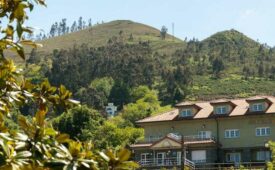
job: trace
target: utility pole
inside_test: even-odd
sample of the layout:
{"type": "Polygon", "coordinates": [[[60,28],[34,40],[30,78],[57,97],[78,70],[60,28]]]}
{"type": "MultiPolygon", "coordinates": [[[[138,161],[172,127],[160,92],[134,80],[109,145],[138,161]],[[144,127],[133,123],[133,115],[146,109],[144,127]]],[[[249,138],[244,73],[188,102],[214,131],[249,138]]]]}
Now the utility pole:
{"type": "Polygon", "coordinates": [[[184,141],[184,137],[185,136],[181,135],[181,169],[184,170],[185,164],[185,156],[184,141]]]}
{"type": "Polygon", "coordinates": [[[172,38],[174,42],[174,36],[175,38],[174,31],[174,21],[172,24],[172,38]]]}

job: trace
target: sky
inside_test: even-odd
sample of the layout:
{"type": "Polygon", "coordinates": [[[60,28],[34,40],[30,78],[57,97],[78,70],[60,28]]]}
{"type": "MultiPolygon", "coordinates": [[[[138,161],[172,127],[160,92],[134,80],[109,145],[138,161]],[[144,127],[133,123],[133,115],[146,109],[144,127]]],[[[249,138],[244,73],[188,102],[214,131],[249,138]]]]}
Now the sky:
{"type": "Polygon", "coordinates": [[[47,8],[43,7],[37,7],[30,16],[28,23],[31,26],[48,31],[50,27],[54,22],[59,21],[63,18],[67,18],[69,24],[76,20],[81,16],[85,19],[91,18],[94,24],[101,21],[108,22],[114,20],[130,20],[152,26],[159,29],[164,25],[168,28],[168,32],[172,33],[172,23],[174,23],[174,35],[182,39],[186,37],[189,39],[194,38],[201,40],[208,37],[217,32],[231,29],[235,29],[256,40],[262,43],[266,43],[270,46],[275,46],[275,0],[46,0],[47,8]]]}

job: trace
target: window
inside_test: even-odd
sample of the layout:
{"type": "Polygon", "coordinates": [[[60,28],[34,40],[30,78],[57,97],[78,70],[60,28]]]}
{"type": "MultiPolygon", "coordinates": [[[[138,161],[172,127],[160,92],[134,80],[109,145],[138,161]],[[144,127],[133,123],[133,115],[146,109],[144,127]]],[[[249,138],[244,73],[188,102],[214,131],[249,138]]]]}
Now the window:
{"type": "Polygon", "coordinates": [[[256,160],[259,161],[270,161],[271,157],[270,151],[257,151],[256,154],[256,160]]]}
{"type": "Polygon", "coordinates": [[[269,136],[271,133],[270,127],[258,127],[260,128],[256,128],[256,136],[269,136]]]}
{"type": "Polygon", "coordinates": [[[256,112],[259,111],[263,111],[264,109],[263,103],[257,103],[253,104],[251,108],[252,110],[252,111],[256,112]]]}
{"type": "Polygon", "coordinates": [[[233,152],[231,153],[226,153],[226,161],[229,162],[236,162],[234,163],[239,162],[241,161],[241,154],[238,152],[233,152]]]}
{"type": "Polygon", "coordinates": [[[191,152],[192,160],[193,162],[197,163],[202,162],[206,162],[206,150],[195,150],[197,151],[193,151],[191,152]]]}
{"type": "Polygon", "coordinates": [[[216,107],[216,114],[227,114],[227,107],[225,106],[220,106],[216,107]]]}
{"type": "Polygon", "coordinates": [[[192,116],[192,110],[190,109],[184,109],[185,110],[182,110],[180,115],[182,116],[180,117],[188,117],[192,116]]]}
{"type": "Polygon", "coordinates": [[[140,163],[143,165],[145,165],[149,164],[150,158],[149,159],[150,154],[148,153],[142,153],[141,155],[141,159],[140,163]]]}
{"type": "Polygon", "coordinates": [[[159,153],[157,153],[157,159],[156,157],[157,161],[157,165],[164,165],[164,163],[165,153],[163,152],[159,153]]]}
{"type": "Polygon", "coordinates": [[[225,130],[225,138],[236,138],[240,137],[240,131],[237,129],[228,129],[230,130],[225,130]]]}
{"type": "Polygon", "coordinates": [[[202,139],[207,139],[211,138],[211,131],[199,131],[198,134],[199,138],[202,139]]]}

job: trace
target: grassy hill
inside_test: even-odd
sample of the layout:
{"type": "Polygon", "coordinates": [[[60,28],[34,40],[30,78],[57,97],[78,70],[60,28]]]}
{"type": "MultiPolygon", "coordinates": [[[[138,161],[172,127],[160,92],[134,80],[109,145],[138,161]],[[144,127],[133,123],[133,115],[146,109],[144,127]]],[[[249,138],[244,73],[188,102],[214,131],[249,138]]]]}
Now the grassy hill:
{"type": "MultiPolygon", "coordinates": [[[[190,93],[187,97],[192,100],[201,99],[213,99],[219,97],[245,97],[258,94],[275,94],[275,70],[275,50],[250,38],[238,31],[233,29],[219,32],[201,41],[191,40],[187,42],[183,41],[168,34],[165,40],[161,40],[160,35],[160,30],[143,24],[125,20],[118,20],[107,23],[100,24],[84,30],[48,39],[38,42],[43,44],[43,48],[38,49],[38,56],[51,56],[53,49],[68,49],[76,45],[86,44],[90,47],[99,47],[106,46],[109,40],[115,37],[121,41],[126,42],[126,44],[137,44],[141,41],[148,41],[153,52],[157,52],[168,55],[165,57],[161,57],[151,61],[152,67],[161,68],[163,72],[167,72],[175,70],[178,66],[189,67],[192,73],[192,82],[188,88],[190,93]],[[217,58],[222,60],[224,67],[219,78],[213,78],[213,61],[217,58]],[[134,38],[129,40],[130,34],[134,38]]],[[[119,55],[124,51],[110,51],[106,50],[88,67],[99,67],[96,62],[102,63],[101,68],[110,67],[104,65],[105,61],[101,58],[105,56],[105,52],[112,53],[113,61],[116,66],[119,57],[123,62],[125,58],[119,55]]],[[[133,54],[140,54],[140,48],[122,48],[129,58],[125,60],[134,63],[133,54]]],[[[160,83],[166,76],[162,77],[153,77],[155,85],[160,83]]],[[[119,66],[113,71],[114,75],[119,75],[122,70],[119,66]]],[[[141,74],[142,67],[137,64],[136,69],[132,71],[135,73],[139,70],[141,74]]],[[[33,66],[32,73],[41,68],[33,66]]],[[[101,71],[95,75],[91,77],[91,80],[97,76],[101,75],[101,71]]],[[[159,69],[156,75],[162,76],[159,69]]],[[[180,80],[185,78],[178,78],[178,82],[185,82],[180,80]]],[[[149,56],[152,54],[144,52],[149,56]]],[[[188,74],[183,71],[183,75],[188,74]]],[[[150,83],[145,85],[151,86],[150,83]]],[[[82,74],[80,69],[79,74],[82,74]]]]}
{"type": "Polygon", "coordinates": [[[198,53],[202,56],[206,55],[213,58],[221,58],[225,68],[221,73],[221,77],[217,79],[212,77],[211,71],[203,75],[194,75],[193,83],[190,89],[191,94],[187,98],[194,100],[199,99],[203,100],[224,97],[228,98],[254,96],[252,95],[263,94],[274,95],[275,93],[274,86],[275,88],[275,82],[273,78],[273,72],[271,68],[275,66],[275,54],[273,49],[248,37],[242,33],[232,29],[230,30],[219,32],[199,42],[201,48],[198,53]],[[248,71],[244,71],[244,67],[248,69],[248,71]],[[262,69],[262,73],[260,73],[260,69],[262,69]]]}
{"type": "Polygon", "coordinates": [[[236,30],[232,29],[230,30],[229,30],[218,32],[203,40],[202,39],[202,43],[218,43],[221,45],[229,44],[234,45],[240,47],[249,47],[254,48],[255,46],[259,46],[260,44],[254,40],[248,37],[242,33],[236,30]]]}
{"type": "Polygon", "coordinates": [[[236,30],[232,29],[230,30],[222,31],[215,34],[201,41],[201,43],[204,48],[203,52],[209,52],[210,50],[218,52],[220,52],[223,50],[226,52],[230,51],[227,55],[232,58],[236,57],[241,51],[245,51],[246,52],[248,57],[252,58],[257,56],[254,56],[258,54],[258,50],[261,45],[260,43],[248,37],[242,33],[236,30]]]}
{"type": "Polygon", "coordinates": [[[169,53],[174,52],[174,49],[185,47],[184,46],[185,43],[181,40],[177,38],[173,38],[171,35],[167,35],[166,40],[161,40],[160,35],[160,30],[147,25],[142,24],[127,20],[119,20],[97,25],[87,29],[64,35],[51,38],[39,42],[44,46],[37,51],[44,53],[48,53],[51,52],[55,49],[67,49],[72,47],[75,45],[87,44],[92,47],[97,47],[106,45],[109,39],[115,36],[120,37],[119,33],[122,31],[121,37],[125,41],[131,43],[137,43],[140,41],[148,41],[152,44],[153,49],[162,53],[169,53]],[[132,33],[133,41],[128,40],[132,33]]]}

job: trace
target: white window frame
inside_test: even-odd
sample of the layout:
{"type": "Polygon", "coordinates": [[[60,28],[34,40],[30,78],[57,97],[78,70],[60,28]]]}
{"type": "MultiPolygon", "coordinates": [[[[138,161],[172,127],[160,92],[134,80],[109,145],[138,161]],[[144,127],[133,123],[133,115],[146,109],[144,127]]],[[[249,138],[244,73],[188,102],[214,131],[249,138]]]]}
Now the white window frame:
{"type": "Polygon", "coordinates": [[[207,155],[206,150],[194,150],[192,151],[191,152],[191,157],[193,162],[198,163],[202,163],[206,162],[207,156],[206,158],[207,155]],[[194,159],[195,155],[196,152],[197,154],[199,153],[202,155],[200,156],[204,158],[202,159],[194,159]]]}
{"type": "Polygon", "coordinates": [[[270,136],[271,134],[271,128],[269,127],[257,127],[255,130],[255,134],[257,137],[264,136],[270,136]]]}
{"type": "Polygon", "coordinates": [[[264,110],[264,104],[262,103],[254,103],[254,105],[253,103],[251,107],[253,112],[265,111],[264,110]]]}
{"type": "Polygon", "coordinates": [[[165,161],[165,157],[166,153],[164,152],[158,152],[157,155],[156,159],[157,163],[157,165],[164,165],[165,161]],[[159,155],[161,155],[161,158],[159,158],[159,155]]]}
{"type": "Polygon", "coordinates": [[[181,151],[177,151],[177,158],[176,156],[177,160],[177,165],[181,165],[182,158],[181,154],[182,156],[182,152],[181,151]]]}
{"type": "Polygon", "coordinates": [[[240,136],[240,130],[238,129],[226,129],[224,133],[224,137],[229,139],[234,138],[239,138],[240,136]]]}
{"type": "Polygon", "coordinates": [[[226,162],[232,162],[237,163],[241,162],[241,153],[239,152],[228,152],[230,153],[226,153],[226,162]],[[236,160],[237,157],[236,157],[238,154],[239,160],[236,160]]]}
{"type": "Polygon", "coordinates": [[[201,139],[207,139],[211,138],[212,132],[210,131],[199,131],[198,133],[198,137],[201,139]]]}
{"type": "Polygon", "coordinates": [[[146,165],[149,164],[150,158],[149,159],[150,153],[142,153],[141,156],[141,160],[140,161],[142,165],[146,165]],[[144,159],[143,157],[144,155],[144,159]]]}
{"type": "Polygon", "coordinates": [[[222,115],[227,114],[227,106],[217,106],[215,110],[216,110],[216,114],[218,115],[222,115]]]}
{"type": "Polygon", "coordinates": [[[264,150],[260,151],[256,151],[256,160],[259,161],[270,161],[271,159],[271,155],[270,151],[264,150]]]}
{"type": "Polygon", "coordinates": [[[192,116],[192,109],[183,109],[180,114],[181,117],[188,117],[192,116]]]}

